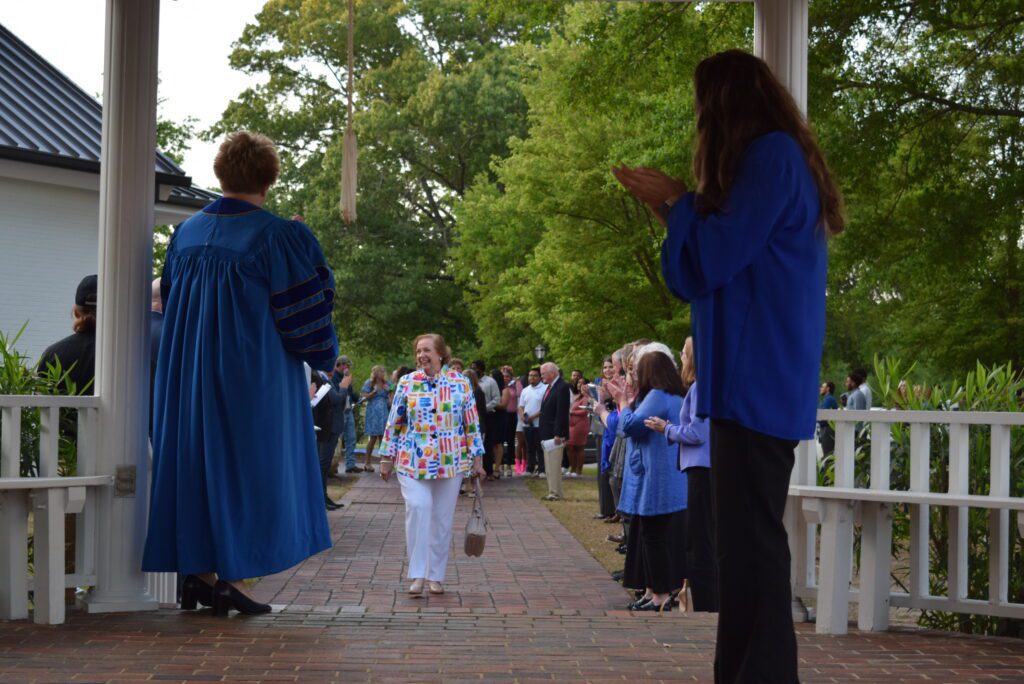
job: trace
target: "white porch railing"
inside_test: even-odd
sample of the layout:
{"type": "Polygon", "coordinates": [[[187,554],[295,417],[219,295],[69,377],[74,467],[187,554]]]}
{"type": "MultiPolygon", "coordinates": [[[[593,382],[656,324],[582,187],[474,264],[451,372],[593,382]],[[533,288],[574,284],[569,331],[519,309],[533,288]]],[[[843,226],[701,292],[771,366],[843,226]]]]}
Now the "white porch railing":
{"type": "MultiPolygon", "coordinates": [[[[0,440],[0,619],[14,620],[28,618],[28,592],[33,591],[34,621],[41,624],[59,624],[65,620],[65,589],[96,585],[99,488],[112,486],[113,476],[96,474],[99,398],[93,397],[28,396],[0,396],[0,416],[2,436],[0,440]],[[38,474],[30,477],[20,477],[22,412],[27,409],[39,409],[40,417],[38,474]],[[61,476],[58,470],[60,409],[77,409],[77,468],[75,476],[61,476]],[[74,572],[68,573],[65,568],[65,517],[68,513],[75,515],[75,539],[74,572]],[[28,572],[28,545],[30,512],[33,538],[33,573],[28,572]]],[[[174,602],[174,583],[161,575],[152,575],[149,587],[162,589],[157,599],[163,602],[174,602]]]]}
{"type": "Polygon", "coordinates": [[[858,603],[858,627],[863,630],[887,630],[889,606],[1024,619],[1024,604],[1007,601],[1012,542],[1011,511],[1016,512],[1017,534],[1024,536],[1024,499],[1010,496],[1011,428],[1024,426],[1024,413],[933,411],[870,411],[820,410],[818,418],[835,422],[835,485],[830,487],[817,487],[818,449],[815,440],[798,444],[786,515],[792,558],[793,596],[817,599],[817,633],[846,634],[850,602],[858,603]],[[968,598],[968,508],[986,509],[989,513],[989,586],[987,599],[968,598]],[[930,593],[929,531],[931,506],[949,507],[947,596],[935,596],[930,593]],[[908,505],[910,523],[908,592],[896,592],[891,590],[893,505],[908,505]],[[970,493],[970,432],[988,429],[991,440],[989,494],[970,493]],[[891,489],[892,425],[901,423],[909,427],[909,490],[891,489]],[[940,424],[948,427],[948,492],[930,492],[932,454],[931,427],[940,424]],[[870,424],[870,469],[867,488],[857,486],[855,479],[855,432],[857,423],[870,424]],[[859,586],[853,586],[854,527],[859,523],[861,536],[859,586]]]}

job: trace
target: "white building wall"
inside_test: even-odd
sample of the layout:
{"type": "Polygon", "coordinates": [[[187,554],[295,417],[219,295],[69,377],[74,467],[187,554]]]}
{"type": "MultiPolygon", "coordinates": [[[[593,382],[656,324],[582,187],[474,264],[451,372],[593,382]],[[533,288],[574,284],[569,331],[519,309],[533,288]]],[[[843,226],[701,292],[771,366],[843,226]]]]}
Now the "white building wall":
{"type": "Polygon", "coordinates": [[[71,310],[77,285],[85,275],[96,273],[98,261],[98,192],[29,181],[0,177],[0,331],[11,337],[27,322],[27,326],[16,348],[35,364],[45,347],[71,333],[71,310]]]}

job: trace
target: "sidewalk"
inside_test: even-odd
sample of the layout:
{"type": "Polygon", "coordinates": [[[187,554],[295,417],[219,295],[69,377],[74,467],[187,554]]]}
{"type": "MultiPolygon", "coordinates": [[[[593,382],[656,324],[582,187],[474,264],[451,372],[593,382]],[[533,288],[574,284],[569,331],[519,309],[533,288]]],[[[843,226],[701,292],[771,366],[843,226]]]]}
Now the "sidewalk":
{"type": "Polygon", "coordinates": [[[407,593],[404,524],[404,506],[395,477],[388,484],[369,474],[363,476],[344,498],[346,507],[329,515],[335,547],[288,571],[264,579],[256,586],[257,599],[284,607],[285,612],[350,613],[434,613],[486,615],[570,615],[599,616],[622,609],[628,601],[627,594],[545,508],[527,490],[522,480],[505,480],[485,484],[483,501],[489,524],[486,550],[481,558],[466,557],[462,550],[463,532],[473,501],[467,497],[459,498],[444,596],[411,597],[407,593]]]}
{"type": "MultiPolygon", "coordinates": [[[[484,498],[491,524],[484,557],[470,559],[461,553],[461,533],[470,501],[460,500],[445,595],[416,598],[405,595],[403,510],[397,485],[366,474],[348,494],[345,508],[330,514],[335,547],[290,571],[264,579],[255,588],[258,597],[277,606],[272,616],[215,618],[207,610],[98,615],[71,612],[66,625],[45,628],[26,621],[0,623],[0,682],[119,684],[142,682],[548,682],[711,681],[716,619],[712,614],[634,615],[622,610],[627,595],[518,480],[488,483],[484,498]]],[[[812,625],[797,625],[802,682],[1024,682],[1024,641],[902,629],[883,633],[852,633],[841,637],[817,636],[812,625]]]]}

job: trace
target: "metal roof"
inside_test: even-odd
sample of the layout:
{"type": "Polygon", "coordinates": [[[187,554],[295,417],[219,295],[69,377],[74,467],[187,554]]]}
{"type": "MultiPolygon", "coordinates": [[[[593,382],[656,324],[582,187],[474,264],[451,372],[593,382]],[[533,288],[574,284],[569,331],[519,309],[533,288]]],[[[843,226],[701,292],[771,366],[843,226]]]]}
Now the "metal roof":
{"type": "MultiPolygon", "coordinates": [[[[100,104],[0,23],[0,158],[95,173],[99,173],[101,144],[102,108],[100,104]]],[[[217,198],[217,194],[192,186],[191,179],[180,166],[163,153],[155,151],[156,180],[160,184],[174,186],[168,203],[202,206],[217,198]]]]}

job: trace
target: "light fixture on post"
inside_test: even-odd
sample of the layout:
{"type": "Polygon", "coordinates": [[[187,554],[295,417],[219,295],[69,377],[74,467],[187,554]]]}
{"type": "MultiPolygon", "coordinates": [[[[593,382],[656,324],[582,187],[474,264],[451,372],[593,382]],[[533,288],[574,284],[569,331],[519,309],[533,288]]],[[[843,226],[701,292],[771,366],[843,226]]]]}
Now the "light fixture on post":
{"type": "Polygon", "coordinates": [[[534,354],[538,362],[543,361],[547,351],[546,347],[541,343],[534,348],[534,354]]]}

